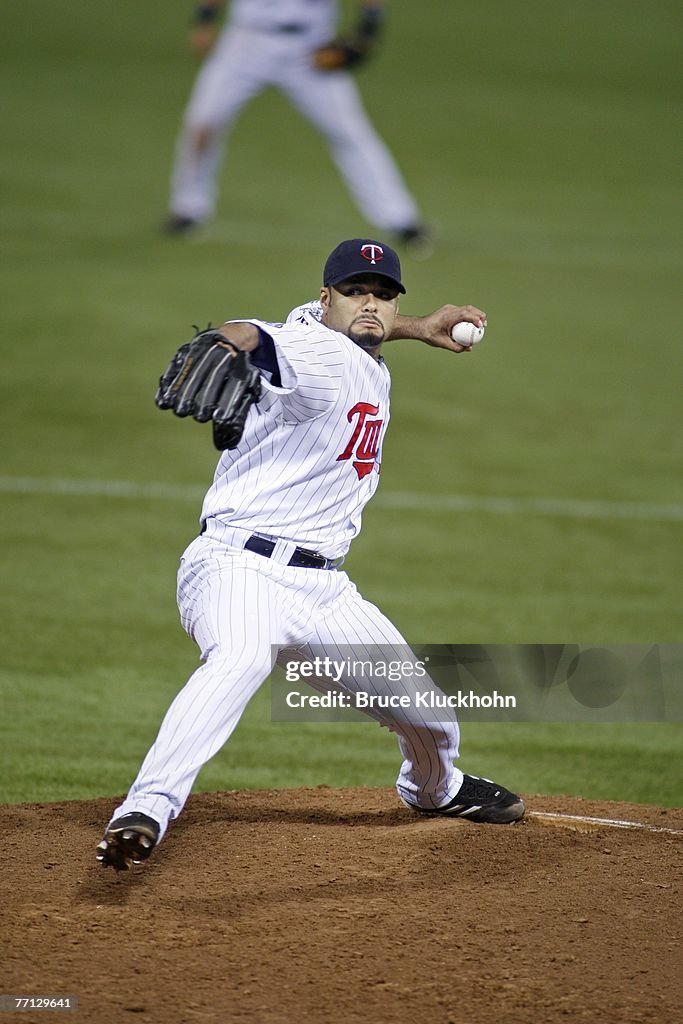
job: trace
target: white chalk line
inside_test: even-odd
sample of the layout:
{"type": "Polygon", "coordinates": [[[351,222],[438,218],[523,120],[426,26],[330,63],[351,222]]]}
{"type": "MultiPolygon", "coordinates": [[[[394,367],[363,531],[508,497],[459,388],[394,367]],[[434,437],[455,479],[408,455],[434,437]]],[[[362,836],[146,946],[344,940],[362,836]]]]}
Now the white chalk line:
{"type": "Polygon", "coordinates": [[[614,819],[540,811],[528,811],[527,816],[563,821],[573,821],[615,828],[641,830],[656,833],[663,833],[678,836],[683,836],[683,831],[661,826],[656,826],[644,823],[627,820],[614,819]]]}
{"type": "Polygon", "coordinates": [[[183,485],[116,480],[61,478],[44,478],[0,476],[0,492],[10,494],[50,495],[73,497],[98,497],[132,499],[157,499],[179,501],[194,501],[201,500],[207,488],[190,485],[183,485]]]}
{"type": "MultiPolygon", "coordinates": [[[[510,516],[536,515],[574,519],[588,519],[675,522],[683,522],[683,505],[642,502],[489,496],[384,491],[380,490],[372,503],[377,507],[401,511],[438,512],[479,512],[510,516]]],[[[146,499],[169,501],[201,501],[207,487],[138,481],[0,476],[0,493],[12,494],[51,495],[115,498],[135,500],[146,499]]]]}

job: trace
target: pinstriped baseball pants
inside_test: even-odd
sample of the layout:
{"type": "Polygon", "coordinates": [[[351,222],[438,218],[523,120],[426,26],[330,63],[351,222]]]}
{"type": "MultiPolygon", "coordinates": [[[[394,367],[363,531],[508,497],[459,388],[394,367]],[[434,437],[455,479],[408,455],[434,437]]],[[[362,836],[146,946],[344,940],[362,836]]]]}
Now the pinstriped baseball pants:
{"type": "MultiPolygon", "coordinates": [[[[170,821],[180,814],[199,771],[228,741],[248,703],[273,669],[279,650],[290,656],[293,648],[302,659],[323,654],[343,662],[350,647],[359,655],[370,647],[403,662],[407,645],[400,633],[374,605],[363,599],[345,572],[296,568],[232,546],[210,533],[194,540],[183,555],[178,576],[178,602],[183,626],[200,648],[202,662],[172,703],[124,803],[116,809],[113,818],[130,811],[142,811],[160,822],[162,837],[170,821]]],[[[453,799],[461,785],[462,773],[452,763],[458,755],[459,731],[454,715],[447,721],[433,721],[433,712],[412,709],[406,712],[372,710],[370,716],[396,733],[403,760],[396,785],[399,795],[408,802],[430,809],[453,799]]],[[[336,687],[351,693],[360,690],[382,694],[408,693],[416,689],[415,680],[359,679],[344,674],[336,687]]],[[[431,686],[428,677],[420,682],[431,686]]]]}

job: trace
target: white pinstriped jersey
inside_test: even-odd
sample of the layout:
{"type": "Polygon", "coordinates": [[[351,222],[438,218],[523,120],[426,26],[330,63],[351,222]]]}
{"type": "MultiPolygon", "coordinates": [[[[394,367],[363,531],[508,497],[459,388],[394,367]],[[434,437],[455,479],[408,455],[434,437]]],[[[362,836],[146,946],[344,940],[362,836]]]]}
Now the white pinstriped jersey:
{"type": "Polygon", "coordinates": [[[248,413],[244,434],[237,448],[223,452],[202,509],[201,520],[213,517],[235,528],[284,539],[333,559],[345,554],[360,529],[362,509],[378,487],[382,445],[389,419],[390,375],[383,361],[378,362],[347,337],[324,326],[318,320],[319,306],[314,303],[291,312],[286,325],[248,320],[273,338],[282,385],[277,387],[264,376],[262,398],[248,413]]]}
{"type": "Polygon", "coordinates": [[[329,38],[333,37],[338,11],[337,0],[232,0],[230,7],[230,19],[232,24],[253,30],[276,31],[284,26],[300,25],[321,38],[329,38]]]}

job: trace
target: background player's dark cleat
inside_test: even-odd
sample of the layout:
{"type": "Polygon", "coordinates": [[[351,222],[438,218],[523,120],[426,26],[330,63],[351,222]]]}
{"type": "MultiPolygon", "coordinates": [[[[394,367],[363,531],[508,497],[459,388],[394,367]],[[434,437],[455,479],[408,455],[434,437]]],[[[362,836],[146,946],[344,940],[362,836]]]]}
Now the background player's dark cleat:
{"type": "Polygon", "coordinates": [[[501,786],[489,780],[469,775],[464,775],[462,786],[453,800],[437,809],[429,810],[409,805],[422,813],[466,818],[471,821],[481,823],[508,824],[523,818],[525,810],[524,802],[520,797],[501,786]]]}
{"type": "Polygon", "coordinates": [[[190,217],[181,215],[171,214],[163,225],[163,233],[171,235],[179,235],[188,234],[200,226],[200,221],[190,217]]]}
{"type": "Polygon", "coordinates": [[[417,260],[427,260],[433,255],[435,247],[435,236],[433,230],[423,223],[409,226],[397,233],[397,241],[407,252],[413,258],[417,260]]]}
{"type": "Polygon", "coordinates": [[[134,864],[139,864],[150,856],[158,841],[160,829],[159,824],[147,815],[137,812],[131,812],[116,819],[107,827],[104,837],[97,847],[97,860],[105,867],[110,866],[119,871],[126,871],[134,864]]]}

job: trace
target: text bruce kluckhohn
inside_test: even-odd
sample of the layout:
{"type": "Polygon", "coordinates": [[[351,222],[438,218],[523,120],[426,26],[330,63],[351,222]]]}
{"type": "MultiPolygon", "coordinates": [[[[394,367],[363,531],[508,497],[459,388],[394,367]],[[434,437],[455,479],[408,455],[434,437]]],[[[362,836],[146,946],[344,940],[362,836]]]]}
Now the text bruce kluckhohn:
{"type": "Polygon", "coordinates": [[[312,708],[366,709],[370,708],[385,709],[391,708],[456,709],[469,709],[516,708],[516,699],[514,695],[504,695],[495,691],[490,694],[477,694],[473,691],[448,694],[431,690],[417,691],[411,695],[403,694],[371,694],[365,691],[357,691],[353,693],[337,692],[330,692],[326,694],[309,694],[294,690],[287,693],[285,698],[288,707],[296,709],[312,708]]]}
{"type": "MultiPolygon", "coordinates": [[[[360,689],[354,692],[330,691],[324,694],[312,694],[294,690],[287,692],[285,699],[289,708],[356,709],[378,708],[466,709],[517,708],[516,696],[509,694],[502,694],[495,690],[491,693],[485,694],[459,690],[450,694],[431,688],[420,690],[416,688],[411,694],[376,694],[360,689]]],[[[423,678],[428,675],[425,663],[420,661],[336,661],[328,657],[307,661],[288,661],[285,667],[287,682],[294,682],[313,677],[326,677],[339,684],[345,674],[351,674],[355,677],[382,678],[397,682],[407,678],[423,678]]]]}

